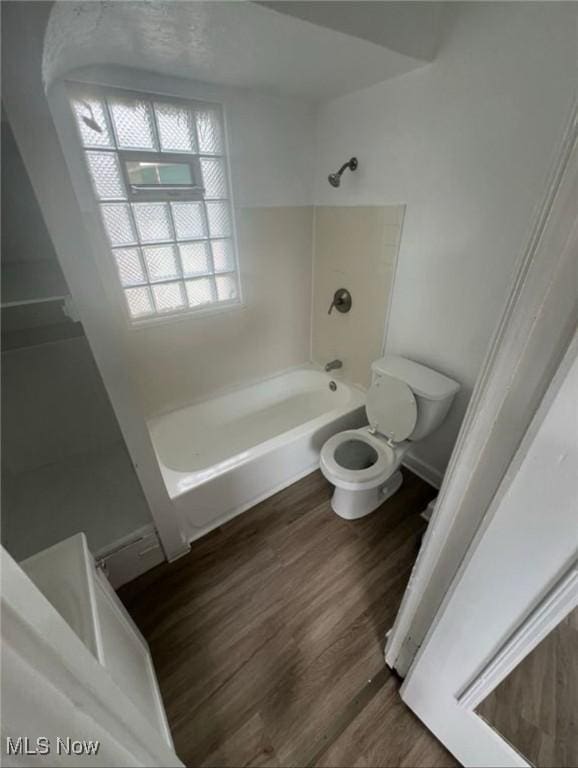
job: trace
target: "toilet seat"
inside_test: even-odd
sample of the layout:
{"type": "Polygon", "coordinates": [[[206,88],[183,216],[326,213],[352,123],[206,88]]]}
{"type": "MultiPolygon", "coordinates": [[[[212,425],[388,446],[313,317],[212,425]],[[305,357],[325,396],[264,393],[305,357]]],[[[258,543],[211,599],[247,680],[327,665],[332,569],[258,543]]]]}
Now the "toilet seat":
{"type": "Polygon", "coordinates": [[[372,384],[367,394],[366,405],[366,412],[370,426],[380,434],[395,442],[399,442],[408,438],[413,432],[417,422],[418,411],[415,397],[409,386],[403,381],[390,377],[381,377],[372,384]]]}
{"type": "MultiPolygon", "coordinates": [[[[338,433],[327,440],[321,451],[321,465],[323,473],[328,480],[341,488],[358,489],[368,489],[383,484],[399,465],[401,459],[385,441],[370,434],[366,428],[354,430],[348,430],[338,433]],[[376,453],[376,459],[371,466],[359,469],[349,468],[339,461],[339,450],[349,442],[361,444],[368,446],[376,453]]],[[[351,454],[355,454],[355,445],[351,446],[351,454]]]]}

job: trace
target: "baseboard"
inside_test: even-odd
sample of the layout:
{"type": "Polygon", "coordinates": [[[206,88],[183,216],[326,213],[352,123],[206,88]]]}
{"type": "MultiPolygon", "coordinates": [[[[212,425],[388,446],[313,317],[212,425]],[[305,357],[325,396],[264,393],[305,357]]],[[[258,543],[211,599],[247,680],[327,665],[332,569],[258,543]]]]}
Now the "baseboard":
{"type": "Polygon", "coordinates": [[[443,478],[443,473],[422,460],[414,456],[406,455],[402,463],[406,467],[415,474],[438,490],[441,486],[443,478]]]}
{"type": "Polygon", "coordinates": [[[428,524],[431,520],[435,509],[435,505],[437,501],[437,496],[430,501],[425,510],[424,510],[419,514],[428,524]]]}
{"type": "Polygon", "coordinates": [[[153,525],[149,524],[114,542],[95,553],[95,559],[107,576],[112,586],[116,589],[166,560],[156,530],[153,525]]]}

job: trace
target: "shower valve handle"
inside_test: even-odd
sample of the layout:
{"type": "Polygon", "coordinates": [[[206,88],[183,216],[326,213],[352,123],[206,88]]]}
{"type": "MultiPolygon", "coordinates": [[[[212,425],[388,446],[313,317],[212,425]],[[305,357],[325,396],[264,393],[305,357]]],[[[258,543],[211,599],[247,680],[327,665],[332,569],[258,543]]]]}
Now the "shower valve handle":
{"type": "Polygon", "coordinates": [[[352,300],[350,292],[347,289],[344,288],[336,290],[329,308],[328,314],[331,314],[334,307],[341,313],[346,313],[350,311],[352,304],[352,300]]]}

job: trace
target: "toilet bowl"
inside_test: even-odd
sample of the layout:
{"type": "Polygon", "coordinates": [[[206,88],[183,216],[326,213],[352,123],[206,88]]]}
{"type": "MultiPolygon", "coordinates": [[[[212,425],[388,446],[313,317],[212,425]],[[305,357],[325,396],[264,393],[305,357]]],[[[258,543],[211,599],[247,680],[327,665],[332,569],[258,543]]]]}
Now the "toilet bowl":
{"type": "Polygon", "coordinates": [[[328,439],[321,450],[321,468],[324,475],[335,487],[332,506],[335,512],[345,519],[354,519],[365,516],[378,507],[400,487],[402,480],[401,473],[398,469],[409,446],[409,441],[393,446],[376,434],[372,434],[369,427],[356,430],[346,430],[328,439]]]}
{"type": "Polygon", "coordinates": [[[365,516],[379,507],[398,490],[402,483],[402,476],[399,468],[412,443],[431,433],[443,420],[459,387],[458,383],[441,374],[405,358],[389,356],[372,363],[372,383],[367,395],[366,409],[369,425],[360,429],[343,431],[329,438],[322,447],[319,466],[326,479],[336,487],[331,502],[333,510],[341,517],[351,520],[365,516]]]}

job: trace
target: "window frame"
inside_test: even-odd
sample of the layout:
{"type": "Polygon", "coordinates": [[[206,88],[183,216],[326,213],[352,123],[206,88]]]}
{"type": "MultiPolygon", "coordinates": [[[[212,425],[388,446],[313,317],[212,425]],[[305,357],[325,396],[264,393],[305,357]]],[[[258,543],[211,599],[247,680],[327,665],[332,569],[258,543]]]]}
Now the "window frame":
{"type": "MultiPolygon", "coordinates": [[[[103,151],[116,151],[129,202],[199,201],[205,200],[205,188],[202,181],[202,175],[200,161],[198,156],[184,153],[116,149],[103,151]],[[128,161],[147,162],[163,162],[189,166],[191,176],[193,183],[189,185],[167,184],[160,184],[148,189],[143,186],[141,190],[130,181],[126,165],[128,161]]],[[[225,158],[224,154],[214,157],[225,158]]]]}
{"type": "Polygon", "coordinates": [[[87,190],[107,254],[101,264],[108,277],[107,281],[118,297],[128,328],[136,330],[154,325],[206,316],[246,308],[243,296],[238,251],[238,240],[231,174],[226,105],[213,97],[189,97],[164,91],[156,92],[145,87],[137,89],[112,82],[95,82],[81,79],[65,80],[65,89],[70,116],[77,136],[87,190]],[[206,198],[197,182],[194,189],[183,190],[184,195],[167,195],[168,190],[151,191],[151,198],[143,196],[132,197],[124,163],[128,158],[183,162],[190,165],[195,182],[202,178],[201,159],[214,159],[222,162],[227,197],[206,198]],[[202,152],[198,142],[194,152],[162,151],[154,104],[182,105],[196,111],[208,110],[216,112],[221,135],[220,152],[202,152]],[[142,242],[137,228],[133,204],[142,203],[169,204],[190,201],[202,203],[205,231],[203,236],[179,240],[173,225],[173,237],[168,241],[142,242]],[[121,149],[108,100],[116,94],[127,99],[141,99],[147,102],[153,117],[153,131],[158,150],[121,149]],[[144,249],[164,245],[171,245],[176,249],[192,242],[205,242],[209,246],[211,270],[205,273],[185,275],[179,257],[178,262],[180,271],[177,277],[152,282],[144,258],[144,249]],[[126,198],[102,199],[97,195],[87,158],[92,151],[116,155],[126,192],[126,198]],[[100,100],[104,106],[104,118],[107,130],[112,138],[112,145],[85,144],[73,108],[74,99],[81,101],[90,97],[100,100]],[[136,236],[136,243],[124,246],[111,244],[100,207],[109,203],[127,204],[136,236]],[[186,282],[205,277],[211,280],[213,297],[217,296],[217,278],[230,275],[235,279],[236,297],[222,300],[217,299],[192,307],[186,303],[186,282]],[[113,251],[124,248],[138,248],[147,280],[134,286],[122,284],[113,251]],[[185,305],[176,309],[159,311],[152,297],[154,286],[171,282],[178,283],[185,298],[185,305]],[[220,235],[212,235],[208,222],[208,204],[222,202],[227,206],[230,222],[230,232],[220,235]],[[138,286],[146,287],[152,302],[153,312],[137,316],[131,315],[125,291],[138,286]],[[232,249],[232,268],[217,272],[214,268],[212,242],[222,240],[229,241],[232,249]]]}

